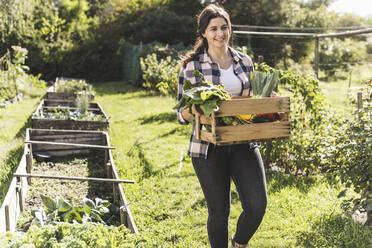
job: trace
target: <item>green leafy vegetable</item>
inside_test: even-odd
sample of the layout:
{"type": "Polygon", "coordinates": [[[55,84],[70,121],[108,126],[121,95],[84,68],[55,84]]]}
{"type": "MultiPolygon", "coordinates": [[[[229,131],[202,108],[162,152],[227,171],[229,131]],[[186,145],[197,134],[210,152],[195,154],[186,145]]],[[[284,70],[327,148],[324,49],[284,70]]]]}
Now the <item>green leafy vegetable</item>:
{"type": "Polygon", "coordinates": [[[203,75],[199,71],[195,70],[192,74],[200,79],[200,82],[193,84],[188,80],[185,81],[184,88],[184,92],[182,98],[174,108],[175,109],[182,107],[186,107],[191,111],[193,104],[199,105],[205,116],[209,117],[212,112],[218,110],[218,104],[222,101],[230,99],[230,97],[224,86],[220,85],[213,85],[213,83],[206,81],[203,75]]]}
{"type": "Polygon", "coordinates": [[[267,73],[258,71],[255,71],[255,72],[251,74],[251,84],[254,96],[263,97],[268,97],[273,90],[273,89],[277,87],[279,82],[279,72],[275,71],[271,73],[267,73]]]}
{"type": "Polygon", "coordinates": [[[48,196],[41,194],[41,198],[45,208],[42,207],[36,210],[32,211],[36,221],[39,225],[43,226],[47,224],[56,224],[58,221],[62,221],[72,223],[78,223],[97,222],[106,224],[110,224],[115,219],[114,216],[119,214],[119,208],[110,203],[109,201],[98,198],[95,199],[95,201],[85,198],[83,200],[83,206],[76,206],[71,202],[65,200],[57,196],[55,200],[48,196]]]}
{"type": "MultiPolygon", "coordinates": [[[[185,81],[184,88],[184,92],[182,98],[174,108],[175,109],[179,108],[184,107],[188,108],[191,114],[192,104],[198,105],[203,112],[206,117],[210,117],[211,113],[218,110],[219,103],[230,99],[232,98],[230,96],[223,85],[213,85],[213,83],[206,81],[203,75],[199,71],[195,70],[192,74],[200,79],[200,82],[193,84],[188,80],[185,81]]],[[[231,125],[246,124],[247,122],[240,118],[234,116],[232,117],[223,117],[221,125],[231,125]]],[[[207,130],[210,130],[210,126],[206,125],[207,130]]],[[[192,118],[191,122],[195,121],[192,118]]]]}

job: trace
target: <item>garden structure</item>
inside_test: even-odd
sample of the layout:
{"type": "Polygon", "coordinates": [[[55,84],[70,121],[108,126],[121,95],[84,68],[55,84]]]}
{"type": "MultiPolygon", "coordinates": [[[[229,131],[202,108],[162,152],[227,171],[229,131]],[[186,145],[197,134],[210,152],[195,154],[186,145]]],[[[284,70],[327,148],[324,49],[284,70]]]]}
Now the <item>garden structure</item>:
{"type": "Polygon", "coordinates": [[[196,131],[196,137],[202,140],[210,142],[219,145],[224,145],[245,143],[255,141],[260,141],[281,138],[285,138],[290,136],[290,123],[289,119],[290,103],[290,98],[285,96],[281,96],[273,98],[268,97],[260,98],[250,98],[244,97],[236,98],[226,101],[221,102],[217,111],[213,111],[210,117],[207,118],[203,115],[197,114],[195,115],[196,131]],[[277,117],[264,118],[260,121],[255,122],[255,121],[240,125],[220,125],[221,121],[219,121],[219,118],[229,116],[265,116],[265,114],[277,117]],[[199,125],[202,124],[210,126],[210,130],[202,130],[199,125]]]}
{"type": "Polygon", "coordinates": [[[31,211],[41,207],[42,198],[40,194],[61,197],[69,202],[75,202],[79,199],[85,198],[106,200],[112,203],[112,215],[107,223],[119,225],[123,224],[133,233],[139,233],[136,226],[124,194],[122,183],[133,183],[132,181],[119,179],[111,150],[115,148],[110,147],[109,136],[106,132],[94,131],[50,130],[38,129],[26,129],[26,135],[24,153],[14,176],[0,210],[0,232],[14,231],[20,228],[23,232],[26,223],[16,223],[31,217],[31,211]]]}
{"type": "Polygon", "coordinates": [[[53,100],[43,99],[40,103],[31,120],[32,124],[32,128],[49,129],[83,130],[104,130],[108,128],[109,124],[108,118],[99,103],[92,103],[86,104],[86,108],[82,111],[75,101],[71,100],[53,100]]]}
{"type": "Polygon", "coordinates": [[[58,99],[71,100],[75,100],[78,95],[82,92],[86,92],[89,96],[89,97],[92,101],[94,98],[94,94],[92,90],[91,89],[91,85],[87,84],[84,79],[71,78],[61,77],[57,77],[54,84],[50,87],[47,89],[46,98],[47,99],[58,99]]]}

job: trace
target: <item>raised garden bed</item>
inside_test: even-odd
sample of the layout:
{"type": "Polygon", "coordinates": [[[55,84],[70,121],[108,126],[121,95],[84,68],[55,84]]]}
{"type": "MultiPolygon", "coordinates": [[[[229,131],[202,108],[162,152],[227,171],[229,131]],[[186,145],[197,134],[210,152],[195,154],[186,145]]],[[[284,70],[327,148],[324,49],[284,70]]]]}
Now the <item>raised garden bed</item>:
{"type": "Polygon", "coordinates": [[[115,204],[118,210],[115,223],[124,225],[130,229],[133,234],[138,232],[126,200],[121,183],[131,181],[120,180],[114,162],[107,132],[27,129],[24,154],[20,162],[0,210],[0,232],[13,231],[26,231],[30,223],[31,211],[41,207],[41,193],[53,198],[57,196],[77,204],[85,197],[93,200],[97,197],[115,204]]]}
{"type": "Polygon", "coordinates": [[[90,99],[93,100],[94,98],[94,93],[93,93],[91,85],[87,84],[84,79],[72,78],[61,77],[57,77],[55,82],[52,86],[47,89],[46,98],[47,99],[71,100],[75,100],[80,92],[87,92],[87,94],[89,94],[90,99]]]}
{"type": "Polygon", "coordinates": [[[197,138],[217,145],[226,145],[246,143],[254,141],[262,141],[280,138],[285,138],[290,136],[290,123],[289,119],[290,103],[290,98],[285,96],[281,96],[279,97],[251,98],[243,97],[221,102],[218,111],[212,112],[211,117],[206,118],[204,115],[196,115],[195,117],[196,129],[195,130],[197,138]],[[268,113],[278,113],[278,119],[274,121],[258,123],[253,123],[238,125],[220,126],[219,118],[227,116],[253,115],[258,114],[265,114],[268,113]],[[210,131],[200,129],[200,124],[202,124],[210,126],[210,131]]]}
{"type": "Polygon", "coordinates": [[[31,120],[32,124],[32,128],[49,129],[83,130],[104,130],[108,128],[109,124],[108,118],[102,108],[98,103],[89,103],[87,110],[84,114],[80,114],[79,109],[75,101],[67,100],[51,100],[43,99],[40,103],[37,109],[33,115],[31,120]]]}

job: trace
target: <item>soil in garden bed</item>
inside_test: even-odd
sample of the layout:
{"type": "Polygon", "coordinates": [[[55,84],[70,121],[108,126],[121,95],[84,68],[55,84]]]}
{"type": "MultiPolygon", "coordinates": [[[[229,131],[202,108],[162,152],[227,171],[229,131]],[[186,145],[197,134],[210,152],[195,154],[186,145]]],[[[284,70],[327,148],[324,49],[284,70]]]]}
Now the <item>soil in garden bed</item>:
{"type": "MultiPolygon", "coordinates": [[[[111,183],[102,182],[78,181],[54,179],[36,178],[32,178],[32,184],[29,186],[23,214],[18,222],[18,226],[21,231],[27,229],[27,224],[32,218],[32,210],[35,210],[43,206],[40,195],[43,194],[50,196],[54,199],[58,196],[73,203],[75,205],[81,206],[83,198],[88,198],[94,201],[96,197],[107,200],[113,204],[113,188],[111,183]]],[[[33,174],[66,176],[83,177],[90,177],[107,178],[103,154],[102,151],[93,151],[89,155],[55,159],[41,162],[35,162],[32,169],[33,174]]]]}

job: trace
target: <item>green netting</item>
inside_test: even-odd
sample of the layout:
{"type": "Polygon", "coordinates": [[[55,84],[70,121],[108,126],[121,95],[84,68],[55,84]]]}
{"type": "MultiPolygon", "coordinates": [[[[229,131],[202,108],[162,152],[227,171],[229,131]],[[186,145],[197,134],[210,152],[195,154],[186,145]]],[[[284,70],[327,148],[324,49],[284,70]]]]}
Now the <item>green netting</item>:
{"type": "MultiPolygon", "coordinates": [[[[152,46],[159,45],[163,45],[155,40],[154,42],[146,44],[138,45],[134,45],[129,43],[125,43],[122,47],[121,52],[122,50],[123,66],[123,80],[134,85],[140,85],[140,71],[139,56],[143,50],[144,50],[152,46]]],[[[168,46],[179,51],[185,49],[185,47],[183,43],[179,43],[174,45],[168,46]]]]}

